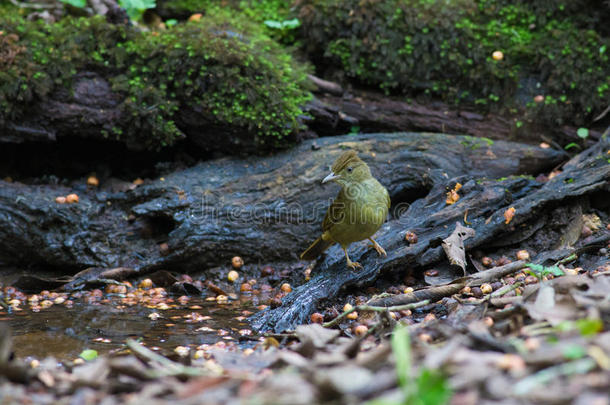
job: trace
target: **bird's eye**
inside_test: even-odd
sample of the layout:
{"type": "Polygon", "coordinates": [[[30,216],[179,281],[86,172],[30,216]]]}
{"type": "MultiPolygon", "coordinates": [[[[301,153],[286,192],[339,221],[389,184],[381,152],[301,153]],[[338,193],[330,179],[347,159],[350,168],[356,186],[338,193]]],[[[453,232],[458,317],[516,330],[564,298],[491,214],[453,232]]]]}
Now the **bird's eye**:
{"type": "Polygon", "coordinates": [[[352,167],[348,167],[347,170],[348,173],[350,173],[354,170],[353,169],[352,167]]]}

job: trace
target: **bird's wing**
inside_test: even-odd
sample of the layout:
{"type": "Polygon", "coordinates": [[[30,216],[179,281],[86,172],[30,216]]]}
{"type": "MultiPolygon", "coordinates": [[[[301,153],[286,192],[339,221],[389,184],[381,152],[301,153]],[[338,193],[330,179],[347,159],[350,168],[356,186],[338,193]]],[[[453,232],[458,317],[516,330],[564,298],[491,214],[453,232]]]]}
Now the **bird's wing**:
{"type": "Polygon", "coordinates": [[[342,188],[335,199],[329,207],[326,214],[322,224],[322,231],[324,232],[328,230],[335,224],[342,221],[345,216],[346,212],[346,199],[342,188]]]}

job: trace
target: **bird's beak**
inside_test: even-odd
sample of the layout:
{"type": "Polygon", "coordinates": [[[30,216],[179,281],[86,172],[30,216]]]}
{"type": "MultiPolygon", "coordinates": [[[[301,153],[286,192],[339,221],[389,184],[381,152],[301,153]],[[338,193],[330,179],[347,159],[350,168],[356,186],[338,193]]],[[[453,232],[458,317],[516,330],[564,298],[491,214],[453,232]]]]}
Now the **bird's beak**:
{"type": "Polygon", "coordinates": [[[332,180],[336,179],[340,177],[340,175],[338,175],[333,172],[332,172],[322,180],[322,183],[326,183],[332,180]]]}

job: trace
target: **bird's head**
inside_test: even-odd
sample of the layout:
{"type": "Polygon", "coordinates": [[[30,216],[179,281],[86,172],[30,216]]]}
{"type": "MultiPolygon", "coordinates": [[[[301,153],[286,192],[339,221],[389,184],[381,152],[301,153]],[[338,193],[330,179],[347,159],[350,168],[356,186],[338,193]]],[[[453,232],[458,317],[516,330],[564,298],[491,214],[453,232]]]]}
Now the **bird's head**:
{"type": "Polygon", "coordinates": [[[334,162],[331,169],[331,173],[323,179],[322,183],[325,183],[329,181],[334,181],[343,186],[347,186],[351,184],[355,184],[371,176],[370,170],[367,164],[358,157],[356,152],[352,150],[345,152],[334,162]]]}

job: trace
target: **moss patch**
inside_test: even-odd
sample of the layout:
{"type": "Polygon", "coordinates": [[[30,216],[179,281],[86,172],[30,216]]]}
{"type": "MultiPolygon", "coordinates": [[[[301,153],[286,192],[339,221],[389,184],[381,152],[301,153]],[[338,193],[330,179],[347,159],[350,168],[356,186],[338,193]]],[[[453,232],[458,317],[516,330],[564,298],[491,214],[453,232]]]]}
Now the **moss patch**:
{"type": "Polygon", "coordinates": [[[297,118],[302,112],[300,108],[311,96],[305,88],[306,69],[294,61],[289,53],[264,34],[261,26],[248,22],[246,18],[233,17],[223,12],[209,13],[199,21],[177,25],[164,31],[142,32],[134,28],[109,24],[102,18],[66,18],[55,24],[25,21],[13,11],[1,18],[3,52],[10,52],[11,58],[4,58],[0,76],[0,125],[10,121],[17,121],[26,113],[28,106],[61,87],[69,88],[73,76],[80,70],[94,71],[107,78],[116,92],[124,97],[121,108],[124,121],[117,126],[100,129],[106,136],[150,149],[157,149],[171,144],[183,136],[178,117],[179,110],[189,110],[214,127],[236,132],[244,132],[263,148],[286,146],[299,126],[297,118]]]}
{"type": "Polygon", "coordinates": [[[600,26],[592,10],[601,8],[592,1],[543,1],[539,2],[494,0],[302,0],[297,4],[302,25],[303,42],[309,54],[321,68],[341,66],[347,77],[365,84],[377,86],[388,93],[405,94],[411,97],[439,97],[452,105],[472,105],[484,110],[525,113],[526,119],[557,125],[567,122],[582,126],[606,108],[610,90],[610,71],[609,67],[610,40],[593,29],[600,26]],[[501,51],[505,57],[501,60],[491,58],[494,51],[501,51]],[[544,101],[537,104],[532,100],[537,93],[545,96],[544,101]]]}

